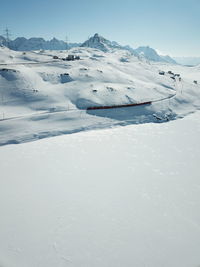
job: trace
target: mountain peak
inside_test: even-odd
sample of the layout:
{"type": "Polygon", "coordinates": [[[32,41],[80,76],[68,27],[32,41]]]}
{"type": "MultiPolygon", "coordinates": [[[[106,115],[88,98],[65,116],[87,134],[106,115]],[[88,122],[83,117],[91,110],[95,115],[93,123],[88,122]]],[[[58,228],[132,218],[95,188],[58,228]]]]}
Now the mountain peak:
{"type": "Polygon", "coordinates": [[[109,45],[110,41],[107,40],[101,36],[97,33],[95,33],[94,36],[91,37],[80,46],[82,47],[86,47],[95,48],[103,51],[106,52],[109,50],[109,45]]]}
{"type": "Polygon", "coordinates": [[[108,40],[97,33],[95,33],[95,34],[82,44],[81,47],[88,47],[98,49],[104,52],[108,52],[110,49],[115,48],[122,48],[117,42],[111,41],[108,40]]]}

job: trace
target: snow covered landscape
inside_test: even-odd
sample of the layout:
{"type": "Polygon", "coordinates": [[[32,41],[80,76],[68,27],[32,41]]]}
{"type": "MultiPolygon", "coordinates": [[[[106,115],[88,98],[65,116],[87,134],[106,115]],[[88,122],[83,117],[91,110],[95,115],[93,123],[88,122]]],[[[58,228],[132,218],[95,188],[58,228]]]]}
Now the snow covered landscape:
{"type": "Polygon", "coordinates": [[[71,266],[76,267],[161,267],[200,267],[200,182],[199,178],[200,146],[200,65],[189,67],[177,64],[171,57],[159,55],[155,50],[149,47],[141,47],[134,50],[128,46],[123,46],[95,34],[85,42],[68,50],[47,50],[15,51],[0,45],[0,147],[1,169],[0,192],[0,267],[26,266],[33,267],[71,266]]]}
{"type": "Polygon", "coordinates": [[[12,51],[5,47],[0,48],[0,90],[1,102],[0,109],[1,123],[0,144],[19,143],[56,135],[76,132],[89,129],[111,127],[115,125],[149,122],[163,121],[180,118],[198,109],[200,105],[200,88],[198,81],[200,66],[186,67],[165,62],[154,56],[151,62],[147,59],[153,54],[151,49],[149,57],[146,53],[149,49],[145,49],[145,54],[140,55],[119,47],[100,36],[96,34],[80,47],[62,51],[40,51],[20,52],[12,51]],[[152,102],[151,105],[147,105],[108,111],[102,110],[87,111],[89,107],[126,105],[146,102],[152,102]],[[76,60],[65,60],[69,55],[79,59],[76,60]]]}

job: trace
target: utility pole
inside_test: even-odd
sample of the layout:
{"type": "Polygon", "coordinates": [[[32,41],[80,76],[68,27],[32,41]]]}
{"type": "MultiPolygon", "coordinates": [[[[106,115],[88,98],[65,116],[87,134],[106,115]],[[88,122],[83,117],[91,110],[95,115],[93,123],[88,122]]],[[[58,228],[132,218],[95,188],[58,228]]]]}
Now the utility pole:
{"type": "Polygon", "coordinates": [[[11,35],[10,31],[7,26],[4,32],[4,35],[6,39],[6,46],[9,47],[9,43],[11,39],[10,40],[11,35]]]}
{"type": "Polygon", "coordinates": [[[66,34],[65,41],[66,45],[66,49],[67,51],[69,47],[68,46],[69,39],[67,35],[66,34]]]}

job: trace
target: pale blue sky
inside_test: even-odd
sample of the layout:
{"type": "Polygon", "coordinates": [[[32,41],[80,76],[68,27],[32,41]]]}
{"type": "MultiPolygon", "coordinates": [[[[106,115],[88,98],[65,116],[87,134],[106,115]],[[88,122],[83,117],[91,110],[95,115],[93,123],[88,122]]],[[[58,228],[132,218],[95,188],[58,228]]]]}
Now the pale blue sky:
{"type": "Polygon", "coordinates": [[[128,44],[135,48],[142,45],[148,45],[172,56],[200,56],[200,0],[167,0],[163,1],[155,0],[82,0],[39,0],[32,1],[28,0],[0,0],[0,35],[7,26],[11,30],[14,38],[19,36],[30,37],[43,37],[47,39],[54,37],[64,40],[67,34],[70,42],[83,42],[90,36],[97,32],[109,40],[114,40],[122,44],[128,44]]]}

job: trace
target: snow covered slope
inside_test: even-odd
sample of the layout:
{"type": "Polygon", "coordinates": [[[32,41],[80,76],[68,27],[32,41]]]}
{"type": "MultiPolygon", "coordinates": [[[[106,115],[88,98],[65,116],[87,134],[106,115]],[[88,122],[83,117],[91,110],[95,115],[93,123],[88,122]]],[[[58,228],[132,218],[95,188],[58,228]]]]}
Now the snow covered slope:
{"type": "Polygon", "coordinates": [[[173,64],[177,64],[178,63],[174,60],[176,59],[174,59],[168,55],[162,56],[164,55],[159,55],[163,60],[162,61],[173,64]]]}
{"type": "Polygon", "coordinates": [[[176,61],[171,58],[170,56],[166,56],[160,55],[152,48],[148,46],[142,46],[135,49],[135,52],[139,54],[142,57],[150,61],[159,62],[165,62],[169,63],[176,64],[176,61]]]}
{"type": "Polygon", "coordinates": [[[0,48],[0,118],[0,144],[23,142],[65,133],[70,133],[93,128],[111,127],[115,125],[125,125],[131,123],[138,123],[167,120],[181,117],[193,112],[200,107],[199,85],[192,82],[198,78],[199,68],[193,69],[166,64],[153,64],[140,60],[128,51],[114,48],[109,52],[105,53],[97,49],[83,47],[70,49],[69,53],[75,56],[80,56],[80,60],[70,61],[62,61],[68,54],[64,51],[17,52],[4,48],[0,48]],[[103,110],[93,111],[86,111],[88,107],[100,106],[119,105],[161,100],[166,100],[138,107],[107,111],[103,110]],[[167,73],[168,69],[181,74],[182,80],[172,74],[167,73]],[[166,71],[165,75],[160,75],[162,69],[166,71]],[[57,59],[53,59],[56,55],[57,59]]]}
{"type": "MultiPolygon", "coordinates": [[[[200,181],[199,177],[200,147],[199,139],[200,133],[200,111],[183,119],[163,124],[150,123],[97,131],[93,131],[58,137],[25,144],[0,147],[0,165],[1,169],[0,190],[0,266],[5,267],[62,267],[66,266],[77,267],[83,266],[88,267],[178,267],[199,266],[200,260],[199,250],[200,246],[200,181]]],[[[65,121],[66,127],[70,121],[65,121]]]]}

